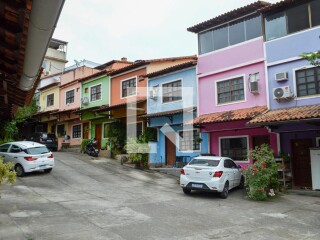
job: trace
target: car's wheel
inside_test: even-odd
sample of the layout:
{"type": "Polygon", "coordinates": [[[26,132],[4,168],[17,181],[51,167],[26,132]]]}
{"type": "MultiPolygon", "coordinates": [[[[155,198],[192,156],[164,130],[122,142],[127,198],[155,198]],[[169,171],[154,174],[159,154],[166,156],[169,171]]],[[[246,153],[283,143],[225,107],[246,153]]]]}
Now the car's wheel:
{"type": "Polygon", "coordinates": [[[50,173],[52,170],[52,168],[47,168],[49,169],[45,169],[44,172],[46,173],[50,173]]]}
{"type": "Polygon", "coordinates": [[[237,187],[240,189],[244,189],[245,183],[244,175],[243,177],[242,175],[239,186],[237,187]]]}
{"type": "Polygon", "coordinates": [[[229,183],[228,180],[225,184],[223,189],[221,193],[220,192],[220,197],[224,199],[226,199],[228,197],[229,187],[229,183]]]}
{"type": "Polygon", "coordinates": [[[25,172],[22,166],[23,165],[17,164],[16,164],[14,169],[15,169],[16,174],[18,177],[22,177],[25,176],[25,172]]]}
{"type": "Polygon", "coordinates": [[[185,194],[189,195],[191,193],[191,189],[186,188],[182,188],[184,193],[185,194]]]}

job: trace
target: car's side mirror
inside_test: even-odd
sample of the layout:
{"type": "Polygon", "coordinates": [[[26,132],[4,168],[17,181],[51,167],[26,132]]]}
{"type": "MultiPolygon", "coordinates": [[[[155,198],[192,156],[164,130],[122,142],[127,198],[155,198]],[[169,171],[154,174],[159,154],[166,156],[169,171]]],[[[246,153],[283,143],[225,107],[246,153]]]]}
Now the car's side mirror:
{"type": "Polygon", "coordinates": [[[242,168],[241,165],[237,165],[237,168],[240,169],[242,168]]]}

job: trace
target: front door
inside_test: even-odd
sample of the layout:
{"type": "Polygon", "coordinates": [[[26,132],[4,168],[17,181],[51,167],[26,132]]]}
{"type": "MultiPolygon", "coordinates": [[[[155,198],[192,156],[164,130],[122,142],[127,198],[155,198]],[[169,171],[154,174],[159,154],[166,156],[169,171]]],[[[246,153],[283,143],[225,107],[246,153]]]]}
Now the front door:
{"type": "Polygon", "coordinates": [[[311,169],[310,148],[312,143],[311,139],[305,139],[303,140],[292,140],[292,164],[293,182],[295,186],[304,187],[311,187],[311,169]]]}
{"type": "Polygon", "coordinates": [[[87,123],[83,123],[83,139],[89,139],[89,122],[85,122],[87,123]]]}
{"type": "Polygon", "coordinates": [[[175,137],[175,132],[169,132],[171,133],[167,133],[168,137],[166,135],[165,139],[166,163],[166,165],[175,165],[176,158],[176,154],[175,137]],[[170,141],[173,140],[174,140],[174,142],[170,141]]]}
{"type": "Polygon", "coordinates": [[[98,142],[98,149],[101,149],[101,142],[102,132],[102,128],[101,124],[96,124],[95,127],[95,137],[98,142]]]}

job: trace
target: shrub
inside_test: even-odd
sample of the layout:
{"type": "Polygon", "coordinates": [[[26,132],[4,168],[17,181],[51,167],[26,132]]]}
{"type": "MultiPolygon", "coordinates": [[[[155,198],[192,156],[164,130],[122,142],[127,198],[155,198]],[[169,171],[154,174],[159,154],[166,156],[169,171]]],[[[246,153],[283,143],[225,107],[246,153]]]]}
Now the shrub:
{"type": "Polygon", "coordinates": [[[147,143],[143,141],[143,137],[142,139],[141,137],[137,139],[131,138],[129,138],[125,147],[126,151],[128,152],[129,158],[130,159],[132,163],[134,163],[140,167],[141,168],[147,168],[148,164],[148,158],[149,148],[147,143]]]}
{"type": "Polygon", "coordinates": [[[110,122],[110,127],[109,129],[107,141],[107,146],[109,146],[113,156],[122,152],[125,144],[126,132],[126,127],[122,124],[119,122],[112,122],[111,124],[110,122]]]}
{"type": "Polygon", "coordinates": [[[81,153],[85,153],[86,151],[86,147],[88,143],[90,140],[91,139],[82,139],[81,146],[81,151],[80,149],[81,153]]]}
{"type": "Polygon", "coordinates": [[[279,187],[278,174],[278,166],[274,159],[273,152],[269,145],[264,144],[259,147],[257,147],[249,152],[249,156],[255,161],[253,165],[247,167],[243,172],[245,179],[245,185],[247,189],[247,193],[248,197],[254,200],[266,200],[268,196],[267,197],[267,193],[272,189],[276,189],[279,187]]]}
{"type": "Polygon", "coordinates": [[[14,166],[14,163],[10,162],[8,163],[4,163],[2,157],[0,157],[0,188],[5,181],[11,184],[13,184],[16,180],[16,172],[12,170],[14,166]]]}

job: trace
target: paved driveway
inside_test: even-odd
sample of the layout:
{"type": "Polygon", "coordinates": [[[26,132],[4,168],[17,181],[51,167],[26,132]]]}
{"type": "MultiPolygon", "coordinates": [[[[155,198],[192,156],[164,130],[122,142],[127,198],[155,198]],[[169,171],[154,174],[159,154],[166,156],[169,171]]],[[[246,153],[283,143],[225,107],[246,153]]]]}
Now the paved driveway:
{"type": "Polygon", "coordinates": [[[93,160],[84,155],[67,153],[55,153],[56,167],[50,174],[36,173],[20,179],[11,187],[5,186],[1,191],[2,197],[0,201],[0,239],[6,240],[25,239],[60,239],[64,240],[73,239],[81,240],[112,239],[233,239],[320,239],[320,198],[295,195],[284,195],[268,202],[254,202],[247,200],[241,190],[232,191],[226,200],[219,199],[215,194],[201,193],[195,193],[190,196],[185,196],[178,185],[176,179],[159,173],[145,172],[122,166],[114,160],[99,159],[93,160]]]}

